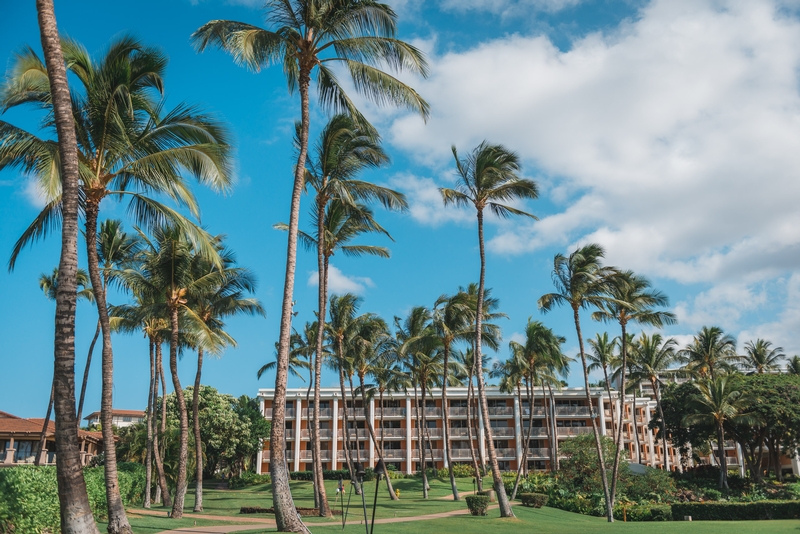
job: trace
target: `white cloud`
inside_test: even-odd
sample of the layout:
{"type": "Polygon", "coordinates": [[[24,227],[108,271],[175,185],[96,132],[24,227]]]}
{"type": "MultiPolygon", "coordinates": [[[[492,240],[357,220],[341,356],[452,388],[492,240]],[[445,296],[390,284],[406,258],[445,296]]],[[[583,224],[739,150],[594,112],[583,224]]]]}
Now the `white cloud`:
{"type": "Polygon", "coordinates": [[[485,11],[506,17],[517,16],[533,11],[541,11],[553,13],[579,4],[582,0],[443,0],[441,4],[443,10],[460,11],[485,11]]]}
{"type": "MultiPolygon", "coordinates": [[[[463,151],[487,138],[519,151],[527,165],[544,173],[559,211],[538,222],[509,225],[489,242],[490,250],[511,255],[552,246],[562,248],[591,240],[606,246],[608,262],[682,282],[712,283],[744,279],[753,284],[800,265],[800,179],[800,100],[797,73],[800,68],[800,22],[769,1],[653,0],[634,21],[625,22],[612,34],[593,34],[576,41],[568,52],[559,51],[546,37],[514,35],[480,44],[472,49],[432,57],[432,77],[412,83],[431,103],[432,117],[426,126],[415,116],[398,117],[391,125],[391,142],[425,163],[447,164],[452,142],[463,151]]],[[[433,225],[449,221],[446,215],[434,214],[432,205],[416,217],[433,225]]]]}
{"type": "MultiPolygon", "coordinates": [[[[337,294],[352,293],[360,295],[364,293],[368,287],[374,287],[375,285],[371,279],[367,277],[348,277],[337,268],[333,264],[329,265],[328,282],[328,288],[329,294],[337,294]]],[[[314,287],[318,286],[318,271],[314,271],[310,275],[307,282],[309,287],[314,287]]]]}
{"type": "Polygon", "coordinates": [[[38,209],[42,209],[47,203],[46,193],[42,188],[36,179],[30,178],[25,182],[25,186],[22,193],[32,206],[38,209]]]}
{"type": "Polygon", "coordinates": [[[768,295],[766,289],[760,284],[754,286],[740,282],[738,283],[722,283],[698,294],[689,302],[683,301],[676,304],[674,310],[680,325],[696,329],[706,325],[716,325],[721,327],[725,330],[733,330],[739,327],[739,322],[743,315],[757,310],[768,303],[768,295]]]}
{"type": "Polygon", "coordinates": [[[412,174],[404,173],[395,176],[389,180],[389,185],[399,190],[405,194],[409,203],[409,212],[413,219],[421,223],[436,226],[449,222],[465,223],[475,221],[475,214],[466,209],[458,208],[452,206],[445,208],[436,182],[431,178],[416,176],[412,174]]]}

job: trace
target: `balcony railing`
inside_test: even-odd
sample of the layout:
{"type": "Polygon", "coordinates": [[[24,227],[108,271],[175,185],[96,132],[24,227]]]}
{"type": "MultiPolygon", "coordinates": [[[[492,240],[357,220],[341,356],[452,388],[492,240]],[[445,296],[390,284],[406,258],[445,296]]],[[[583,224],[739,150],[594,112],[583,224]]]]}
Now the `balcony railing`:
{"type": "Polygon", "coordinates": [[[368,430],[364,428],[356,429],[351,428],[346,430],[342,428],[338,435],[338,440],[342,440],[349,434],[350,439],[354,439],[355,437],[362,438],[370,436],[368,430]]]}
{"type": "Polygon", "coordinates": [[[505,406],[498,406],[494,407],[489,407],[488,412],[490,416],[504,416],[513,415],[513,407],[505,406]]]}
{"type": "MultiPolygon", "coordinates": [[[[363,419],[365,416],[365,408],[348,408],[347,411],[348,418],[352,417],[361,418],[363,419]]],[[[340,418],[343,417],[344,410],[341,407],[338,414],[340,418]]]]}
{"type": "MultiPolygon", "coordinates": [[[[545,416],[546,414],[545,408],[542,406],[534,406],[533,411],[533,416],[545,416]]],[[[522,413],[525,417],[530,415],[530,410],[528,406],[522,405],[522,413]]]]}
{"type": "MultiPolygon", "coordinates": [[[[369,459],[369,450],[361,450],[357,451],[353,450],[350,453],[353,460],[361,461],[369,459]]],[[[345,451],[339,450],[337,453],[337,459],[340,461],[345,461],[346,457],[345,456],[345,451]]]]}
{"type": "MultiPolygon", "coordinates": [[[[442,412],[441,408],[431,407],[427,407],[423,410],[426,417],[442,417],[442,412]]],[[[412,408],[412,416],[416,418],[419,411],[418,408],[412,408]]]]}
{"type": "Polygon", "coordinates": [[[551,455],[549,449],[545,448],[528,448],[528,458],[547,458],[551,455]]]}
{"type": "MultiPolygon", "coordinates": [[[[292,450],[286,450],[285,453],[285,457],[287,461],[291,461],[294,460],[294,451],[292,450]]],[[[271,451],[269,450],[263,450],[262,453],[262,459],[266,461],[270,459],[271,455],[271,451]]]]}
{"type": "MultiPolygon", "coordinates": [[[[443,437],[443,428],[427,428],[429,429],[424,429],[423,434],[427,438],[435,439],[443,437]]],[[[419,435],[418,431],[416,428],[412,430],[412,437],[416,439],[419,435]]]]}
{"type": "Polygon", "coordinates": [[[587,406],[556,406],[556,416],[583,416],[587,417],[591,415],[591,408],[587,406]]]}
{"type": "Polygon", "coordinates": [[[491,427],[493,437],[497,438],[500,437],[514,437],[515,433],[515,429],[512,427],[491,427]]]}
{"type": "Polygon", "coordinates": [[[495,451],[498,458],[516,458],[516,453],[517,455],[516,449],[510,448],[496,448],[495,451]]]}
{"type": "MultiPolygon", "coordinates": [[[[295,412],[294,408],[290,408],[285,410],[285,418],[290,418],[295,417],[296,412],[295,412]]],[[[267,408],[264,410],[264,414],[265,418],[271,419],[273,415],[273,409],[271,408],[267,408]]]]}
{"type": "Polygon", "coordinates": [[[293,429],[285,429],[284,434],[286,439],[294,439],[295,433],[293,429]]]}
{"type": "MultiPolygon", "coordinates": [[[[439,459],[443,459],[443,449],[427,449],[425,452],[426,460],[431,459],[435,460],[439,459]]],[[[418,460],[420,459],[419,448],[414,448],[412,452],[412,459],[418,460]]]]}
{"type": "Polygon", "coordinates": [[[406,437],[406,428],[386,428],[382,429],[380,428],[375,429],[376,438],[381,439],[382,435],[385,438],[402,438],[406,437]]]}
{"type": "MultiPolygon", "coordinates": [[[[313,419],[313,406],[308,408],[303,408],[302,415],[303,419],[313,419]]],[[[333,410],[330,408],[320,408],[320,418],[329,418],[332,416],[333,410]]]]}
{"type": "Polygon", "coordinates": [[[584,434],[593,432],[592,427],[557,427],[557,436],[572,436],[584,434]]]}
{"type": "MultiPolygon", "coordinates": [[[[332,437],[333,430],[329,429],[319,429],[319,435],[321,439],[328,439],[332,437]]],[[[311,434],[310,429],[302,429],[301,432],[301,439],[311,439],[311,434]]]]}
{"type": "MultiPolygon", "coordinates": [[[[469,429],[464,427],[459,427],[455,428],[451,428],[450,431],[450,436],[453,437],[469,437],[469,429]]],[[[474,434],[474,429],[473,432],[474,434]]]]}
{"type": "Polygon", "coordinates": [[[466,407],[450,407],[448,412],[450,416],[464,416],[468,415],[468,408],[466,407]]]}
{"type": "MultiPolygon", "coordinates": [[[[299,455],[300,460],[312,460],[312,455],[313,451],[309,450],[301,450],[299,455]]],[[[320,452],[321,460],[331,460],[332,452],[329,450],[324,450],[320,452]]]]}
{"type": "Polygon", "coordinates": [[[390,407],[386,408],[376,408],[376,418],[382,417],[405,417],[407,412],[406,408],[402,407],[390,407]]]}
{"type": "MultiPolygon", "coordinates": [[[[468,459],[472,459],[471,451],[468,447],[467,449],[451,449],[451,459],[457,460],[468,459]]],[[[476,454],[477,456],[477,451],[476,454]]]]}
{"type": "MultiPolygon", "coordinates": [[[[534,427],[530,429],[530,437],[547,437],[549,434],[547,428],[541,427],[534,427]]],[[[523,431],[527,434],[527,430],[523,431]]]]}
{"type": "Polygon", "coordinates": [[[389,459],[404,459],[407,457],[405,449],[384,449],[384,458],[389,459]]]}

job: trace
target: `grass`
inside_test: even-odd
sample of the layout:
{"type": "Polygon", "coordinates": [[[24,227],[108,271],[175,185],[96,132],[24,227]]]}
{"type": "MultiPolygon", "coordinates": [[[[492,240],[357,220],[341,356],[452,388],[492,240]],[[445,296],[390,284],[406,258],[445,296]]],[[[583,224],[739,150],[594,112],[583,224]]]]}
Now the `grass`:
{"type": "MultiPolygon", "coordinates": [[[[236,523],[229,521],[217,521],[201,519],[195,519],[190,516],[179,519],[170,519],[166,517],[166,512],[163,517],[147,516],[140,516],[132,513],[128,513],[128,519],[135,534],[144,534],[157,533],[173,529],[195,526],[222,525],[236,523]]],[[[97,521],[100,532],[107,532],[107,522],[97,521]]]]}

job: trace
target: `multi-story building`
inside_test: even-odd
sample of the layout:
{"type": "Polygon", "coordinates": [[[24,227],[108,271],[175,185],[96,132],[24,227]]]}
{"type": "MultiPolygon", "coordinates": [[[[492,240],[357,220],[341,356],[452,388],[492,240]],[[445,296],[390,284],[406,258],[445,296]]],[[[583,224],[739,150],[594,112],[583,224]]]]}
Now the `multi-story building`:
{"type": "MultiPolygon", "coordinates": [[[[418,420],[424,410],[426,422],[422,432],[426,443],[426,460],[429,466],[444,467],[444,423],[441,390],[431,390],[423,408],[419,391],[386,395],[382,403],[377,398],[369,399],[365,407],[360,397],[343,402],[338,388],[322,388],[320,404],[320,432],[323,469],[342,469],[346,464],[343,442],[348,434],[353,456],[370,467],[377,463],[378,455],[368,433],[368,423],[373,427],[378,441],[383,443],[385,461],[404,473],[415,472],[421,468],[418,420]],[[343,424],[345,403],[348,410],[348,425],[343,424]]],[[[485,424],[490,424],[498,462],[502,470],[515,470],[522,456],[524,441],[523,428],[527,428],[530,409],[527,399],[489,387],[487,393],[489,420],[484,422],[474,402],[468,419],[467,388],[448,388],[448,413],[450,421],[451,457],[454,463],[472,463],[470,433],[480,458],[486,458],[485,424]]],[[[617,415],[622,404],[614,395],[610,402],[603,388],[592,388],[590,407],[583,388],[566,388],[553,392],[552,399],[540,391],[535,395],[527,461],[529,470],[550,469],[552,439],[559,443],[574,436],[592,432],[591,413],[598,414],[601,434],[612,435],[612,413],[617,415]]],[[[642,463],[656,467],[663,465],[664,450],[661,442],[647,426],[656,410],[655,402],[649,398],[628,396],[624,403],[623,438],[630,457],[637,460],[636,448],[638,444],[642,463]]],[[[290,470],[311,470],[312,453],[309,426],[311,415],[306,389],[291,389],[287,391],[286,418],[286,459],[290,470]]],[[[260,389],[258,396],[264,417],[271,420],[274,389],[260,389]]],[[[269,471],[269,444],[265,443],[258,459],[258,473],[269,471]]],[[[676,453],[669,445],[670,464],[674,466],[678,460],[676,453]]],[[[738,457],[730,462],[736,467],[740,464],[738,457]]]]}
{"type": "MultiPolygon", "coordinates": [[[[143,422],[145,418],[145,412],[140,410],[120,410],[114,409],[112,412],[112,423],[114,427],[121,428],[131,426],[135,424],[143,422]]],[[[88,427],[92,427],[101,424],[101,412],[97,411],[90,414],[84,418],[88,427]]]]}

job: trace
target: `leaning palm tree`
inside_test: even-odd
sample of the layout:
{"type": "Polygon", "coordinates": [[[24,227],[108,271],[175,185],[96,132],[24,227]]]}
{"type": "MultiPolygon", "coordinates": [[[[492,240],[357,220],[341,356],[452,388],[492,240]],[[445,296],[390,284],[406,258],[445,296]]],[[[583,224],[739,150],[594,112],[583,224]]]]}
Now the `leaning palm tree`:
{"type": "Polygon", "coordinates": [[[745,354],[739,358],[739,363],[747,370],[757,373],[762,374],[766,372],[772,372],[780,369],[780,362],[786,358],[782,347],[778,347],[772,348],[772,343],[763,339],[757,339],[755,342],[749,341],[745,343],[745,354]]]}
{"type": "Polygon", "coordinates": [[[49,88],[52,95],[52,121],[55,125],[57,136],[57,152],[62,163],[62,231],[59,270],[62,279],[56,297],[54,353],[54,403],[56,415],[57,471],[59,486],[58,496],[61,515],[61,529],[64,534],[99,534],[90,505],[81,467],[77,424],[74,413],[75,401],[74,366],[75,353],[74,340],[77,286],[76,277],[78,266],[77,252],[79,209],[79,165],[75,130],[72,126],[71,97],[52,0],[36,0],[40,36],[46,64],[47,78],[41,82],[49,88]]]}
{"type": "Polygon", "coordinates": [[[697,377],[715,379],[718,374],[735,370],[735,363],[740,359],[736,352],[736,340],[730,335],[726,335],[721,328],[715,326],[709,327],[704,326],[694,337],[688,346],[681,351],[681,355],[686,361],[685,369],[697,377]]]}
{"type": "MultiPolygon", "coordinates": [[[[661,292],[653,289],[649,280],[630,271],[619,272],[613,279],[609,293],[610,298],[602,302],[600,309],[592,314],[593,319],[608,322],[616,322],[620,325],[621,333],[619,339],[621,352],[620,365],[621,372],[619,384],[620,391],[626,392],[626,375],[628,363],[627,327],[631,322],[661,328],[665,325],[675,324],[677,320],[673,313],[659,310],[656,308],[668,306],[668,297],[661,292]]],[[[622,411],[620,409],[616,439],[617,446],[612,471],[611,496],[615,498],[618,479],[619,465],[622,460],[622,411]]]]}
{"type": "Polygon", "coordinates": [[[590,347],[590,351],[587,355],[587,359],[590,363],[588,369],[590,373],[598,370],[602,370],[604,378],[604,383],[611,412],[612,426],[612,435],[616,444],[617,438],[615,430],[617,423],[614,416],[615,412],[611,392],[611,385],[609,375],[609,369],[613,369],[622,364],[616,353],[618,338],[610,339],[607,332],[603,332],[603,334],[597,333],[594,338],[586,339],[590,347]]]}
{"type": "MultiPolygon", "coordinates": [[[[130,528],[119,492],[112,421],[113,363],[110,322],[97,251],[97,223],[102,201],[107,196],[130,197],[130,211],[140,224],[152,228],[167,221],[180,228],[208,253],[212,253],[206,234],[177,211],[153,200],[154,193],[164,194],[198,215],[197,204],[188,187],[185,175],[192,175],[202,183],[224,190],[230,186],[230,152],[226,129],[219,123],[190,106],[179,106],[165,114],[160,100],[166,59],[164,55],[128,36],[113,41],[103,59],[95,61],[78,42],[64,40],[65,60],[81,86],[72,96],[74,125],[77,133],[81,183],[88,267],[101,325],[103,345],[103,382],[101,406],[107,500],[109,512],[109,533],[129,532],[130,528]]],[[[57,226],[61,207],[60,168],[52,144],[7,123],[0,122],[0,167],[7,165],[29,166],[47,197],[47,205],[17,241],[9,264],[12,269],[21,250],[57,226]]],[[[30,48],[17,57],[3,92],[2,105],[6,108],[26,103],[47,108],[52,106],[44,65],[30,48]]]]}
{"type": "Polygon", "coordinates": [[[787,374],[800,375],[800,356],[796,355],[788,360],[787,367],[787,374]]]}
{"type": "MultiPolygon", "coordinates": [[[[54,402],[55,388],[55,381],[52,383],[48,406],[43,423],[41,438],[37,447],[36,454],[34,460],[35,465],[39,467],[46,439],[46,433],[49,423],[54,402]]],[[[57,296],[58,284],[58,269],[56,266],[51,275],[41,274],[39,278],[39,286],[42,290],[48,299],[55,301],[57,296]]],[[[85,270],[77,269],[77,284],[78,288],[82,288],[77,293],[77,298],[86,300],[92,302],[94,297],[90,285],[88,274],[85,270]]],[[[88,360],[90,361],[95,339],[90,346],[88,360]]],[[[87,379],[88,366],[84,378],[84,387],[87,379]]],[[[80,410],[76,419],[80,424],[80,410]]],[[[81,405],[83,398],[83,389],[81,395],[81,405]]]]}
{"type": "Polygon", "coordinates": [[[425,119],[429,115],[428,105],[411,87],[383,71],[381,67],[427,75],[427,65],[422,53],[414,47],[396,38],[396,14],[388,5],[368,0],[356,2],[341,2],[337,0],[268,0],[266,4],[267,20],[273,29],[263,29],[249,24],[226,20],[211,21],[196,31],[191,38],[201,52],[210,45],[220,47],[233,55],[235,62],[255,71],[273,64],[282,64],[291,93],[299,92],[301,113],[299,147],[291,203],[284,296],[282,305],[279,367],[276,378],[276,392],[271,441],[272,454],[270,466],[274,488],[273,497],[279,531],[306,531],[293,506],[283,459],[283,443],[282,429],[285,406],[286,363],[291,327],[291,307],[296,265],[296,246],[301,192],[303,188],[310,126],[310,85],[315,71],[321,109],[348,113],[363,128],[372,129],[343,89],[331,67],[341,63],[348,71],[357,90],[379,105],[387,104],[400,105],[420,113],[425,119]]]}
{"type": "MultiPolygon", "coordinates": [[[[536,218],[532,215],[504,203],[520,199],[533,199],[537,197],[537,187],[533,181],[519,178],[517,174],[520,169],[519,157],[501,145],[493,145],[484,141],[464,159],[459,158],[456,148],[452,146],[458,177],[458,185],[454,188],[439,188],[445,205],[467,206],[471,204],[476,209],[480,258],[480,271],[477,304],[474,348],[476,361],[481,361],[482,348],[481,344],[483,304],[485,281],[485,258],[483,229],[484,211],[487,208],[498,217],[505,218],[515,215],[536,218]]],[[[484,428],[487,443],[489,459],[492,469],[494,488],[497,494],[501,517],[513,517],[513,512],[505,492],[502,476],[498,465],[490,425],[486,424],[484,428]]],[[[484,421],[489,421],[488,410],[483,374],[477,373],[477,380],[481,411],[484,421]]]]}
{"type": "MultiPolygon", "coordinates": [[[[648,381],[653,389],[661,422],[665,421],[662,407],[660,391],[663,377],[676,372],[672,367],[681,360],[677,350],[677,342],[672,338],[664,340],[658,332],[650,336],[643,332],[632,348],[635,354],[630,377],[633,383],[648,381]]],[[[662,438],[664,459],[664,469],[670,471],[666,428],[662,427],[659,432],[662,438]]]]}
{"type": "Polygon", "coordinates": [[[720,469],[719,489],[728,489],[727,474],[727,461],[724,448],[724,427],[727,422],[734,422],[744,424],[751,424],[757,421],[757,417],[745,411],[752,406],[755,399],[739,390],[735,389],[735,385],[731,382],[735,375],[719,375],[713,378],[702,379],[694,384],[697,390],[695,397],[693,397],[689,406],[690,413],[683,418],[683,424],[687,425],[696,424],[711,424],[716,428],[718,456],[720,469]]]}
{"type": "Polygon", "coordinates": [[[591,306],[599,308],[607,302],[612,279],[616,274],[616,270],[602,265],[601,261],[605,253],[600,245],[589,244],[577,249],[567,257],[560,253],[555,256],[552,277],[556,292],[543,295],[538,301],[539,308],[544,312],[549,312],[556,306],[566,305],[571,309],[578,339],[581,360],[584,373],[584,384],[587,403],[591,410],[591,419],[600,469],[606,506],[606,514],[609,522],[613,522],[613,498],[610,489],[597,420],[598,416],[594,409],[590,391],[588,369],[580,323],[580,310],[591,306]]]}

